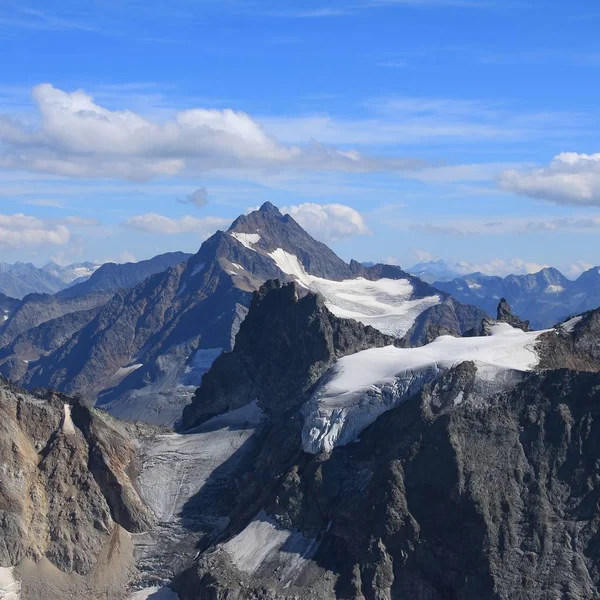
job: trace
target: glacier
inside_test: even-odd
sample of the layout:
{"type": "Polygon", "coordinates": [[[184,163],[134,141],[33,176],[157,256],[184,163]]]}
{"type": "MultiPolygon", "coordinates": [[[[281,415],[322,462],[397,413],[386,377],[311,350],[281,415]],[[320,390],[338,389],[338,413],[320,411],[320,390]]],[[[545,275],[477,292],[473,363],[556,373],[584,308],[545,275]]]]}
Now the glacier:
{"type": "Polygon", "coordinates": [[[441,296],[435,295],[423,298],[411,299],[414,289],[408,279],[381,279],[373,281],[361,278],[333,281],[308,274],[297,257],[281,249],[277,249],[269,254],[281,271],[295,279],[299,285],[324,297],[327,308],[337,317],[352,319],[373,327],[385,334],[400,338],[408,332],[419,315],[427,309],[441,302],[441,296]]]}
{"type": "Polygon", "coordinates": [[[405,349],[392,346],[370,349],[339,359],[322,379],[311,398],[303,408],[304,421],[302,443],[304,451],[313,454],[329,451],[354,441],[362,431],[382,414],[416,393],[427,383],[432,381],[445,371],[465,361],[473,361],[478,369],[478,377],[493,391],[495,379],[500,384],[507,379],[501,374],[512,371],[523,372],[534,369],[539,363],[539,357],[535,349],[537,338],[547,331],[524,332],[501,322],[491,327],[490,336],[459,338],[441,336],[426,346],[405,349]]]}

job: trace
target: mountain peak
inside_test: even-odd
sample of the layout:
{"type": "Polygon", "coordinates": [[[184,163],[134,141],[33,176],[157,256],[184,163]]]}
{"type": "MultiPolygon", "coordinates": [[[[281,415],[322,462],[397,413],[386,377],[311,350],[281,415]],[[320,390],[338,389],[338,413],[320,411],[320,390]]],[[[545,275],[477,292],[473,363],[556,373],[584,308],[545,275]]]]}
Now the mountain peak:
{"type": "Polygon", "coordinates": [[[268,201],[264,203],[263,203],[258,212],[263,213],[271,214],[275,216],[281,217],[282,215],[279,209],[274,205],[270,202],[268,201]]]}

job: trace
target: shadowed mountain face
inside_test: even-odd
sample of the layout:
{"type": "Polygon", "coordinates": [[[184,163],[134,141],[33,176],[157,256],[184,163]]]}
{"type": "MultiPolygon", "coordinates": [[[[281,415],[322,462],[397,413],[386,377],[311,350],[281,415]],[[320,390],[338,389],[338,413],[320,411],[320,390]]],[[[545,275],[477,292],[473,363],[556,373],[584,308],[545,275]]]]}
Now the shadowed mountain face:
{"type": "MultiPolygon", "coordinates": [[[[379,265],[367,268],[354,262],[347,264],[323,244],[313,239],[288,215],[283,215],[269,202],[259,210],[237,218],[227,232],[218,232],[205,242],[196,255],[164,272],[149,277],[129,291],[121,290],[89,322],[66,341],[27,366],[27,371],[19,376],[19,382],[29,387],[51,387],[67,393],[83,394],[119,417],[144,419],[156,423],[171,423],[180,417],[183,406],[188,403],[203,374],[222,350],[230,350],[253,294],[267,279],[278,278],[284,281],[297,281],[302,289],[318,291],[335,314],[352,317],[395,337],[406,337],[405,344],[424,343],[440,333],[460,335],[480,321],[483,313],[475,308],[461,306],[442,293],[395,267],[379,265]]],[[[92,286],[104,275],[101,267],[84,286],[92,286]]]]}
{"type": "MultiPolygon", "coordinates": [[[[226,486],[235,498],[227,508],[228,528],[202,537],[201,554],[173,584],[182,600],[221,598],[238,600],[287,599],[373,599],[543,600],[560,595],[578,600],[598,597],[600,582],[600,508],[598,504],[600,387],[597,336],[599,310],[544,334],[527,333],[503,323],[495,324],[516,339],[535,340],[537,367],[505,378],[501,367],[484,368],[485,356],[451,366],[457,355],[427,383],[356,433],[355,440],[323,453],[302,453],[303,424],[311,407],[309,400],[322,386],[339,392],[334,419],[342,426],[343,397],[335,364],[356,357],[386,356],[388,340],[350,321],[336,319],[316,297],[299,298],[292,287],[269,285],[256,294],[233,352],[216,360],[186,414],[185,424],[190,426],[255,400],[265,415],[259,440],[226,486]],[[565,371],[564,366],[577,364],[589,372],[565,371]],[[252,372],[252,383],[243,389],[244,372],[252,372]]],[[[366,414],[378,391],[371,386],[359,403],[366,414]]],[[[384,398],[397,392],[388,379],[381,389],[384,398]]],[[[362,370],[379,369],[381,364],[366,357],[362,370]]],[[[493,334],[473,343],[476,349],[495,339],[493,334]]],[[[189,509],[205,500],[202,493],[188,502],[189,509]]],[[[409,356],[422,349],[396,350],[409,356]]]]}
{"type": "Polygon", "coordinates": [[[58,293],[60,297],[71,298],[101,291],[121,289],[130,289],[150,276],[163,271],[188,259],[192,255],[181,252],[174,252],[156,256],[151,259],[134,263],[117,264],[113,263],[107,263],[97,268],[90,277],[58,293]]]}
{"type": "Polygon", "coordinates": [[[451,281],[436,281],[433,286],[448,293],[461,302],[472,304],[481,308],[489,314],[494,314],[496,305],[501,298],[505,298],[521,317],[530,321],[533,329],[541,329],[550,327],[566,318],[600,306],[600,270],[596,267],[584,273],[575,281],[569,280],[557,270],[552,268],[544,269],[538,273],[527,275],[510,275],[504,278],[489,276],[477,273],[457,278],[451,281]]]}

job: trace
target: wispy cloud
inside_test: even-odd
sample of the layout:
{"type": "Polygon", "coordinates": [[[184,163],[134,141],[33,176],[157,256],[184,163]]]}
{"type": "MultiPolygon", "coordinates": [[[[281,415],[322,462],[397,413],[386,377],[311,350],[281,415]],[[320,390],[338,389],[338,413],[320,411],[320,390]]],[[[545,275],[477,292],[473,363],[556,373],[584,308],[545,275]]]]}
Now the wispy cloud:
{"type": "Polygon", "coordinates": [[[388,225],[402,229],[406,229],[426,234],[456,237],[489,236],[522,235],[532,234],[577,232],[582,233],[597,233],[600,229],[600,214],[594,215],[575,215],[567,217],[550,218],[542,217],[524,217],[520,218],[499,216],[499,217],[490,216],[483,218],[472,218],[442,217],[430,219],[425,222],[405,219],[401,221],[388,221],[388,225]]]}

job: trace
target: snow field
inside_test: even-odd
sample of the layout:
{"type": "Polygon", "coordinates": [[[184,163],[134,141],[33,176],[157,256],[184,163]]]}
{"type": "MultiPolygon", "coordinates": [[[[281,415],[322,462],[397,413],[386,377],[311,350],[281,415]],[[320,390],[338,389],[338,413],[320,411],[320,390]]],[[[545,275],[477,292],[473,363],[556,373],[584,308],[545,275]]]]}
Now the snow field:
{"type": "Polygon", "coordinates": [[[490,384],[492,390],[495,376],[504,371],[527,371],[536,367],[540,360],[534,348],[537,339],[544,331],[524,332],[507,324],[499,324],[492,327],[492,335],[485,337],[457,338],[443,335],[427,346],[405,349],[391,346],[367,350],[339,359],[323,379],[322,383],[304,409],[303,449],[310,453],[330,451],[337,446],[345,445],[355,440],[363,429],[375,421],[377,417],[417,392],[426,383],[431,381],[444,371],[465,361],[475,361],[480,377],[490,384]]]}

